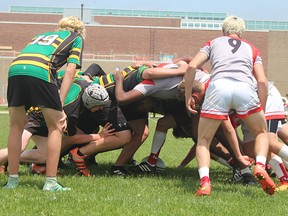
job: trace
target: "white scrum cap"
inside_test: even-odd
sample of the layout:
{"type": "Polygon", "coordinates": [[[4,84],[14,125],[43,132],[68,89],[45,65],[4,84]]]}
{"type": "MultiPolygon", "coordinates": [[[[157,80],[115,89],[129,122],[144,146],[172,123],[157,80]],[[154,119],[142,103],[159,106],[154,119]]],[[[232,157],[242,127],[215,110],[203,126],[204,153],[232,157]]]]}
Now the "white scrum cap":
{"type": "Polygon", "coordinates": [[[98,84],[94,83],[92,83],[85,89],[83,94],[82,97],[83,102],[85,107],[89,109],[90,109],[96,106],[102,106],[108,103],[109,101],[109,97],[108,93],[104,87],[98,84]]]}

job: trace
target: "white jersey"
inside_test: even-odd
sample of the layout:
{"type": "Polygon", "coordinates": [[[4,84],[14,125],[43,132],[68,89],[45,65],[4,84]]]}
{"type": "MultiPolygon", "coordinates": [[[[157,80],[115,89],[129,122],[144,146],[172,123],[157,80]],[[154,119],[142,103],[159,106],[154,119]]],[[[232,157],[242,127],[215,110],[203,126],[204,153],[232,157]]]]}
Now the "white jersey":
{"type": "Polygon", "coordinates": [[[195,80],[196,80],[202,83],[206,83],[209,79],[210,81],[211,75],[211,74],[205,72],[200,70],[201,69],[197,69],[196,72],[195,76],[195,80]]]}
{"type": "Polygon", "coordinates": [[[277,88],[272,84],[274,83],[269,82],[268,85],[268,96],[266,104],[265,114],[266,120],[277,119],[285,119],[285,115],[284,106],[281,95],[277,88]]]}
{"type": "Polygon", "coordinates": [[[211,81],[221,78],[229,78],[248,83],[254,86],[253,77],[252,71],[253,71],[254,64],[262,64],[262,59],[259,50],[252,45],[245,41],[239,38],[235,38],[230,36],[222,36],[208,42],[202,47],[200,51],[204,52],[209,58],[212,65],[211,77],[211,81]]]}
{"type": "MultiPolygon", "coordinates": [[[[140,92],[145,96],[151,96],[156,98],[165,99],[176,99],[177,97],[177,92],[178,92],[177,88],[179,84],[183,79],[183,76],[172,76],[174,77],[169,77],[165,78],[148,80],[144,80],[133,88],[133,90],[136,90],[140,92]]],[[[205,82],[210,79],[210,74],[204,72],[198,69],[195,76],[195,80],[197,80],[204,83],[205,82]]],[[[175,64],[170,64],[163,66],[163,68],[172,68],[179,67],[175,64]]]]}

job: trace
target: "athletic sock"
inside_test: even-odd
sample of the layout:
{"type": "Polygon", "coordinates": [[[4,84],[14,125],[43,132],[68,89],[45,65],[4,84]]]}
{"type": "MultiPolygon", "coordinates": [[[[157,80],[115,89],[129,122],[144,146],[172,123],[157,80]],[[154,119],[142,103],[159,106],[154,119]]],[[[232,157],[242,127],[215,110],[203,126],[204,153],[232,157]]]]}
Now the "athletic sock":
{"type": "Polygon", "coordinates": [[[269,163],[277,176],[281,182],[281,180],[283,181],[287,180],[288,175],[285,167],[282,160],[279,156],[275,155],[269,162],[269,163]]]}
{"type": "Polygon", "coordinates": [[[159,152],[155,154],[153,153],[151,153],[148,158],[147,163],[151,165],[151,166],[155,166],[157,162],[158,158],[160,152],[159,152]]]}
{"type": "Polygon", "coordinates": [[[256,157],[256,164],[261,165],[264,169],[265,167],[265,165],[267,160],[265,156],[259,155],[257,156],[256,157]]]}
{"type": "Polygon", "coordinates": [[[288,146],[284,144],[283,145],[278,154],[279,157],[284,158],[282,159],[288,161],[288,146]]]}
{"type": "Polygon", "coordinates": [[[45,190],[51,190],[57,186],[58,185],[56,177],[46,177],[44,186],[45,190]]]}
{"type": "Polygon", "coordinates": [[[46,182],[49,183],[54,184],[52,183],[57,183],[57,181],[56,177],[46,177],[46,182]]]}
{"type": "Polygon", "coordinates": [[[159,131],[156,131],[153,138],[151,150],[151,153],[155,153],[154,154],[158,153],[161,149],[166,139],[166,137],[167,133],[159,131]]]}
{"type": "Polygon", "coordinates": [[[232,156],[227,162],[228,162],[228,163],[231,167],[235,167],[236,166],[236,162],[232,156]]]}
{"type": "Polygon", "coordinates": [[[246,167],[246,168],[240,170],[241,174],[244,175],[242,174],[250,173],[251,175],[251,172],[250,167],[246,167]]]}
{"type": "Polygon", "coordinates": [[[148,158],[147,163],[151,165],[151,166],[155,166],[157,162],[161,149],[166,139],[167,134],[166,132],[156,131],[155,130],[155,134],[154,134],[152,143],[151,152],[148,158]]]}
{"type": "Polygon", "coordinates": [[[198,171],[200,179],[202,179],[204,177],[208,177],[209,179],[209,167],[202,167],[198,169],[198,171]]]}

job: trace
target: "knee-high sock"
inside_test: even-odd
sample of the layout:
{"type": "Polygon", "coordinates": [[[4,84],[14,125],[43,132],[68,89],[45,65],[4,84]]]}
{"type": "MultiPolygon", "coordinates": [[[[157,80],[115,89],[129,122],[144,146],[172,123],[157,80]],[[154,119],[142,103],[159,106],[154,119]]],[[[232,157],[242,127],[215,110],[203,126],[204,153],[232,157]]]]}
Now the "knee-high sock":
{"type": "Polygon", "coordinates": [[[288,179],[287,180],[288,175],[285,167],[282,160],[279,156],[275,155],[269,162],[269,163],[279,179],[279,180],[283,182],[283,181],[287,181],[288,179]]]}
{"type": "Polygon", "coordinates": [[[152,143],[151,152],[150,154],[147,162],[151,165],[156,165],[160,151],[165,142],[167,133],[164,132],[156,131],[154,135],[152,143]]]}

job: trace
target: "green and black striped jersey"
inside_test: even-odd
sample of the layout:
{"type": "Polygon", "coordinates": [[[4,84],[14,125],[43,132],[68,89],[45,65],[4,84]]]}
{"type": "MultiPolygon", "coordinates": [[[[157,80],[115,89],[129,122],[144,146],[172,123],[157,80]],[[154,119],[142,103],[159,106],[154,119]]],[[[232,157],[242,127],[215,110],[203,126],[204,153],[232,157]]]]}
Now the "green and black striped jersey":
{"type": "MultiPolygon", "coordinates": [[[[134,67],[129,66],[124,69],[122,73],[123,73],[124,77],[123,84],[124,91],[129,91],[133,89],[136,85],[143,81],[142,74],[147,68],[146,66],[142,66],[137,69],[132,68],[134,67]]],[[[106,88],[107,91],[111,100],[115,100],[115,84],[114,75],[112,74],[108,74],[103,76],[97,77],[93,77],[93,83],[97,83],[106,88]]]]}
{"type": "Polygon", "coordinates": [[[41,34],[37,35],[21,52],[19,55],[12,63],[9,70],[9,77],[14,76],[23,75],[28,76],[32,76],[43,80],[49,82],[55,83],[56,75],[57,70],[67,63],[74,63],[78,66],[76,67],[81,69],[83,45],[84,46],[82,37],[79,34],[64,30],[66,31],[48,32],[41,34]]]}

